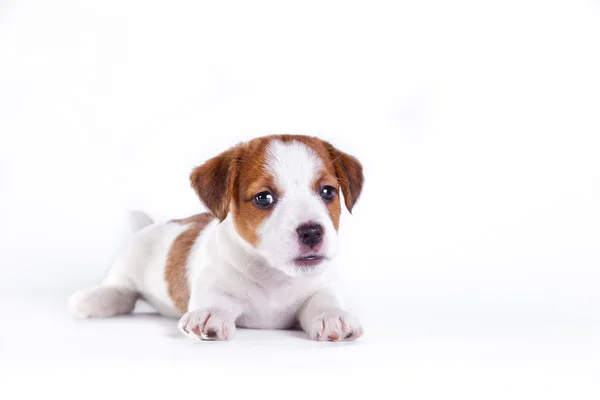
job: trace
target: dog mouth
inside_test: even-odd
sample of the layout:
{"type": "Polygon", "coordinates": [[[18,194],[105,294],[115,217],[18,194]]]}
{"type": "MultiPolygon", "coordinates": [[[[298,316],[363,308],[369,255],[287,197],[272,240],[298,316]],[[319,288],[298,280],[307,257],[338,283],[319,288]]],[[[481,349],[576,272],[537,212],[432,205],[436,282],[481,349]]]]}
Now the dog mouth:
{"type": "Polygon", "coordinates": [[[318,255],[305,255],[307,256],[303,256],[295,258],[294,261],[295,265],[301,267],[313,267],[319,265],[325,258],[324,256],[318,255]]]}

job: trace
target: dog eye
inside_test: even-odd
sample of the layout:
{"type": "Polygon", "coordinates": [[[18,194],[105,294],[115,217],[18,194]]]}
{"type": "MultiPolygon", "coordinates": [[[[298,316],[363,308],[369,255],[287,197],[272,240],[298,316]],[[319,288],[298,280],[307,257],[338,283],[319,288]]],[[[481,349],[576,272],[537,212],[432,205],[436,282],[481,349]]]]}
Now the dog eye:
{"type": "Polygon", "coordinates": [[[257,207],[262,208],[267,208],[271,206],[275,203],[275,199],[273,195],[269,192],[268,191],[264,191],[259,193],[254,196],[254,202],[257,207]]]}
{"type": "Polygon", "coordinates": [[[323,199],[324,200],[328,202],[333,200],[334,199],[336,194],[336,190],[334,187],[330,186],[323,186],[320,191],[320,195],[323,199]]]}

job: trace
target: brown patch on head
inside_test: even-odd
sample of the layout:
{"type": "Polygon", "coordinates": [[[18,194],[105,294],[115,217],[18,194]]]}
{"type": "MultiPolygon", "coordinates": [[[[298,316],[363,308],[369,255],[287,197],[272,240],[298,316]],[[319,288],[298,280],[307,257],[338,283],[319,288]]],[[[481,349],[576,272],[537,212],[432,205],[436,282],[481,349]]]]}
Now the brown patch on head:
{"type": "Polygon", "coordinates": [[[338,180],[341,186],[344,197],[346,207],[350,213],[354,205],[357,201],[361,193],[364,180],[362,166],[356,158],[337,149],[327,142],[323,142],[328,151],[338,180]]]}
{"type": "Polygon", "coordinates": [[[229,206],[232,200],[233,187],[235,182],[240,157],[243,151],[243,145],[238,145],[209,160],[202,165],[194,169],[190,177],[192,187],[195,189],[199,197],[209,211],[217,218],[222,221],[227,215],[229,211],[229,206]]]}
{"type": "Polygon", "coordinates": [[[326,206],[336,232],[338,230],[341,211],[341,206],[339,194],[340,186],[332,160],[326,147],[326,142],[315,138],[309,138],[310,140],[303,142],[314,151],[317,156],[322,160],[322,168],[318,173],[313,183],[312,188],[315,193],[320,193],[321,189],[326,186],[330,186],[334,188],[336,192],[336,195],[333,200],[324,203],[326,206]]]}
{"type": "Polygon", "coordinates": [[[339,223],[341,212],[341,205],[339,193],[340,188],[336,178],[334,174],[328,173],[321,175],[324,177],[316,179],[313,185],[313,189],[317,194],[325,186],[330,186],[336,189],[336,195],[333,200],[324,203],[326,206],[334,227],[337,232],[339,227],[339,223]]]}
{"type": "Polygon", "coordinates": [[[232,209],[234,223],[239,234],[247,241],[254,246],[257,246],[259,239],[257,234],[257,230],[260,225],[271,213],[272,209],[262,209],[257,207],[254,203],[254,196],[263,191],[271,191],[276,197],[278,190],[275,186],[273,178],[267,171],[265,167],[266,152],[272,137],[261,137],[248,142],[243,155],[240,159],[237,180],[234,186],[235,194],[232,209]]]}
{"type": "MultiPolygon", "coordinates": [[[[357,159],[336,149],[330,144],[317,138],[299,135],[273,135],[254,139],[246,143],[240,144],[215,157],[193,171],[191,178],[192,185],[207,208],[222,222],[231,210],[236,229],[240,235],[253,246],[257,246],[259,239],[256,231],[260,225],[270,214],[273,209],[262,209],[255,206],[253,202],[255,194],[268,190],[277,196],[279,189],[266,169],[265,161],[269,144],[275,140],[287,143],[295,141],[305,144],[323,161],[323,167],[313,184],[313,189],[318,194],[321,187],[326,185],[334,187],[339,193],[340,187],[344,197],[346,206],[350,212],[360,194],[363,181],[362,168],[357,159]]],[[[340,199],[338,195],[331,201],[326,204],[335,229],[338,229],[341,210],[340,199]]]]}
{"type": "Polygon", "coordinates": [[[182,314],[188,311],[188,306],[190,294],[187,273],[188,269],[187,267],[189,254],[196,240],[201,232],[214,217],[207,213],[199,214],[183,219],[173,220],[172,222],[183,224],[190,224],[188,228],[183,232],[174,240],[168,253],[165,271],[165,280],[167,284],[168,293],[176,307],[182,314]]]}

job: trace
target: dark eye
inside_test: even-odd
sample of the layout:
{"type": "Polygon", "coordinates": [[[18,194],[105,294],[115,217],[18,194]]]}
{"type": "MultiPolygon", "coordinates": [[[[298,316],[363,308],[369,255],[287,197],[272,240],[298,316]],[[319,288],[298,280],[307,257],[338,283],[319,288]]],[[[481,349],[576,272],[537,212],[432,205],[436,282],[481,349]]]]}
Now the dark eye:
{"type": "Polygon", "coordinates": [[[328,202],[333,200],[334,199],[336,194],[336,190],[334,187],[330,186],[323,186],[320,191],[320,195],[324,200],[328,202]]]}
{"type": "Polygon", "coordinates": [[[271,206],[275,203],[275,199],[273,195],[269,192],[268,191],[264,191],[259,193],[254,196],[254,202],[257,207],[262,208],[267,208],[271,206]]]}

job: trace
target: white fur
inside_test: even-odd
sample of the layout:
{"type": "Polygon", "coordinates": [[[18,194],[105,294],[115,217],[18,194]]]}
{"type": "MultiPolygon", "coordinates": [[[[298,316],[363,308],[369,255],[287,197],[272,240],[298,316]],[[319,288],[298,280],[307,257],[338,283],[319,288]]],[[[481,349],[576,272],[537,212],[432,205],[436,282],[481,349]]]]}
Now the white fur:
{"type": "Polygon", "coordinates": [[[281,191],[277,204],[271,215],[262,225],[259,229],[261,240],[258,250],[265,254],[274,267],[291,276],[297,276],[308,273],[317,274],[324,270],[328,263],[324,262],[319,266],[306,271],[300,270],[292,264],[292,260],[298,256],[298,239],[296,229],[299,225],[311,221],[321,224],[325,229],[325,235],[321,252],[329,259],[334,258],[336,251],[336,233],[327,209],[322,199],[311,189],[317,174],[322,167],[322,161],[309,147],[299,142],[284,143],[279,141],[273,141],[269,146],[266,159],[266,168],[274,176],[276,185],[281,191]]]}
{"type": "Polygon", "coordinates": [[[130,213],[130,224],[132,232],[137,232],[149,225],[153,224],[153,220],[149,216],[143,212],[135,210],[130,213]]]}
{"type": "MultiPolygon", "coordinates": [[[[356,319],[343,311],[333,289],[332,263],[336,250],[336,233],[326,207],[321,198],[313,192],[312,186],[322,162],[311,149],[299,142],[289,143],[273,141],[268,150],[266,168],[271,173],[282,192],[271,215],[258,230],[259,244],[255,249],[237,233],[231,213],[221,224],[216,219],[208,224],[194,244],[188,259],[188,278],[191,295],[187,313],[180,319],[179,328],[189,337],[208,340],[223,340],[233,338],[235,327],[262,328],[289,328],[298,323],[313,340],[350,340],[362,335],[362,328],[356,319]],[[309,221],[322,224],[326,228],[321,251],[327,259],[313,269],[297,268],[292,261],[297,255],[299,244],[296,229],[299,225],[309,221]]],[[[70,307],[73,312],[85,316],[107,316],[131,312],[137,298],[142,297],[150,303],[162,314],[169,316],[181,316],[168,295],[164,271],[168,252],[177,236],[187,229],[188,225],[175,222],[146,225],[152,221],[146,216],[138,214],[134,219],[133,227],[141,228],[119,254],[108,276],[101,286],[79,292],[70,299],[70,307]]]]}

